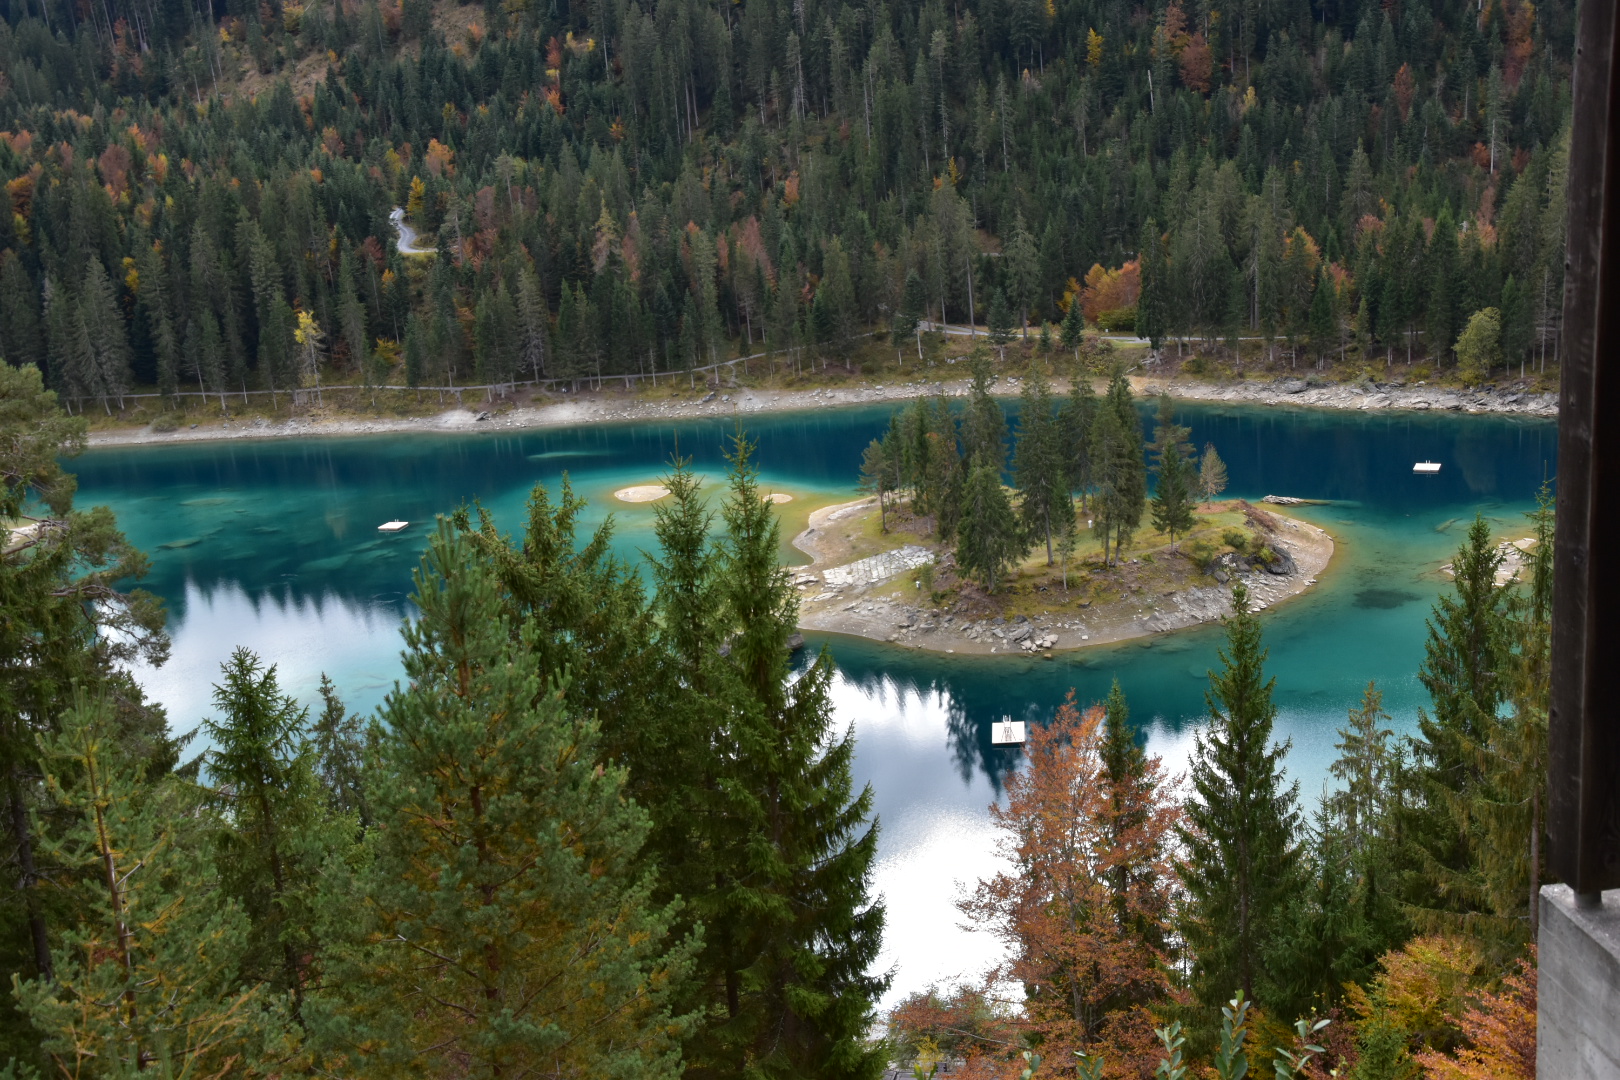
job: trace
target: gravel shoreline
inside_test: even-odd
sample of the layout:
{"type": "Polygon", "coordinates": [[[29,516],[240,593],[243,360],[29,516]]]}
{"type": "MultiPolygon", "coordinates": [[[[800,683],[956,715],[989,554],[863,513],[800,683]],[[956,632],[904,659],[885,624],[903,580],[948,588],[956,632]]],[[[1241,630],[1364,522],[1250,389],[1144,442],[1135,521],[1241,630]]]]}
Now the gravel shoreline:
{"type": "MultiPolygon", "coordinates": [[[[950,396],[966,396],[968,380],[920,379],[858,387],[806,390],[725,389],[665,399],[642,398],[611,389],[543,399],[501,411],[457,407],[430,417],[329,420],[302,416],[281,421],[266,420],[216,421],[168,432],[143,429],[92,432],[89,442],[94,447],[172,444],[218,440],[350,436],[412,432],[445,433],[533,429],[595,423],[671,420],[896,402],[940,392],[950,396]]],[[[1443,388],[1335,384],[1313,387],[1298,379],[1219,384],[1145,376],[1132,377],[1137,393],[1155,396],[1163,390],[1181,400],[1360,410],[1451,411],[1469,413],[1516,414],[1540,418],[1557,417],[1557,395],[1510,391],[1459,391],[1443,388]]],[[[1015,376],[996,379],[997,394],[1015,394],[1022,382],[1015,376]]]]}

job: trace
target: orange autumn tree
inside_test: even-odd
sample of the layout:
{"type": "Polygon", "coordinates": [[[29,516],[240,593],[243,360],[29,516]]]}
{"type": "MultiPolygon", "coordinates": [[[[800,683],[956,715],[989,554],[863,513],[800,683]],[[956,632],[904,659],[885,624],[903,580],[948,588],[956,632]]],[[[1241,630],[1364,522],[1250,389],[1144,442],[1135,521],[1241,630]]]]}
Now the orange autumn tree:
{"type": "Polygon", "coordinates": [[[1104,329],[1113,329],[1112,324],[1121,320],[1134,326],[1135,311],[1141,291],[1140,260],[1131,260],[1116,270],[1108,270],[1095,263],[1085,276],[1085,283],[1079,295],[1086,322],[1104,329]]]}
{"type": "Polygon", "coordinates": [[[1168,855],[1169,839],[1179,815],[1158,758],[1146,758],[1129,728],[1127,706],[1116,684],[1107,704],[1078,709],[1072,690],[1049,726],[1034,726],[1026,747],[1028,767],[1008,779],[1006,805],[990,808],[1001,852],[1012,868],[983,881],[958,906],[980,926],[997,934],[1009,945],[1012,958],[995,976],[1027,988],[1021,1027],[1042,1046],[1046,1060],[1068,1062],[1075,1051],[1105,1057],[1110,1077],[1148,1075],[1158,1059],[1149,1006],[1169,994],[1167,946],[1172,883],[1168,855]]]}

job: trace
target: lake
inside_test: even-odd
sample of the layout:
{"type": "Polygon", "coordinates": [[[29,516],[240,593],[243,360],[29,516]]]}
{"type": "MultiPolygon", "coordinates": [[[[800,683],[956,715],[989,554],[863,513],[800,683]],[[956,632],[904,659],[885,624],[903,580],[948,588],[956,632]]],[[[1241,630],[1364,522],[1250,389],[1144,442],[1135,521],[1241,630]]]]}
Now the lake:
{"type": "MultiPolygon", "coordinates": [[[[614,489],[655,480],[675,452],[689,457],[719,492],[731,419],[508,432],[291,439],[98,449],[77,459],[82,505],[107,504],[153,564],[145,585],[168,601],[174,647],[170,663],[141,677],[181,732],[209,713],[210,686],[233,647],[245,645],[279,666],[283,687],[310,703],[323,670],[354,709],[374,709],[399,673],[398,625],[407,612],[410,577],[435,516],[477,499],[507,528],[520,528],[527,493],[536,482],[556,486],[565,471],[590,503],[585,529],[614,514],[617,550],[629,559],[652,547],[653,508],[613,501],[614,489]],[[395,518],[414,522],[400,534],[379,534],[376,525],[395,518]]],[[[1346,412],[1187,403],[1177,410],[1198,448],[1212,440],[1229,467],[1230,496],[1284,495],[1332,501],[1296,511],[1340,541],[1334,562],[1308,594],[1261,614],[1280,711],[1277,736],[1293,741],[1287,764],[1309,806],[1324,788],[1339,726],[1369,680],[1378,680],[1397,730],[1410,730],[1426,697],[1416,678],[1430,605],[1445,583],[1436,568],[1452,556],[1476,510],[1503,536],[1528,536],[1523,515],[1556,462],[1556,427],[1545,420],[1408,413],[1346,412]],[[1424,459],[1443,464],[1438,476],[1414,476],[1411,464],[1424,459]]],[[[988,724],[1004,715],[1031,721],[1049,717],[1071,687],[1088,703],[1119,679],[1150,750],[1179,773],[1208,710],[1203,698],[1221,631],[1209,627],[1044,659],[934,655],[837,635],[808,635],[831,648],[840,672],[834,690],[838,719],[856,730],[856,780],[873,785],[882,830],[875,888],[890,905],[882,965],[896,971],[891,996],[983,971],[1000,953],[990,936],[961,928],[952,901],[960,886],[995,867],[987,811],[1018,751],[989,747],[988,724]]],[[[766,484],[796,500],[782,507],[785,561],[807,561],[787,545],[813,506],[853,498],[862,449],[888,424],[889,406],[756,415],[746,418],[766,484]]]]}

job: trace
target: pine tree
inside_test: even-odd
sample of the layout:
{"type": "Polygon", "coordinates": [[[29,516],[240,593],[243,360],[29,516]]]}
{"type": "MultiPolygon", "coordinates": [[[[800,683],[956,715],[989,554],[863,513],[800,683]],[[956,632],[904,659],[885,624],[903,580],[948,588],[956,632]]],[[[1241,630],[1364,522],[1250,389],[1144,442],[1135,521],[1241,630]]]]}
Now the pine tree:
{"type": "Polygon", "coordinates": [[[962,422],[963,456],[970,469],[985,465],[999,475],[1006,463],[1006,419],[1001,406],[989,392],[994,379],[987,357],[981,353],[972,358],[972,382],[969,389],[969,400],[962,422]]]}
{"type": "Polygon", "coordinates": [[[75,894],[79,918],[56,939],[54,977],[15,982],[20,1008],[44,1038],[44,1049],[64,1075],[119,1076],[157,1068],[172,1076],[279,1075],[289,1050],[285,998],[238,974],[250,934],[248,919],[237,903],[212,884],[202,832],[210,822],[185,785],[169,780],[147,780],[144,762],[129,757],[108,700],[80,693],[43,749],[50,814],[67,825],[48,837],[43,855],[59,868],[59,882],[75,894]]]}
{"type": "Polygon", "coordinates": [[[1154,460],[1155,488],[1152,517],[1155,529],[1169,535],[1174,549],[1176,535],[1192,528],[1195,522],[1189,481],[1191,444],[1185,441],[1191,429],[1175,424],[1170,397],[1161,393],[1153,441],[1148,448],[1154,460]]]}
{"type": "Polygon", "coordinates": [[[646,813],[624,797],[625,771],[596,757],[596,728],[565,682],[542,674],[534,662],[535,630],[516,624],[502,603],[497,573],[467,540],[443,522],[414,578],[420,618],[404,627],[406,684],[395,689],[383,707],[371,797],[379,824],[372,860],[357,882],[366,926],[332,964],[332,978],[306,1009],[313,1041],[329,1068],[359,1076],[396,1076],[413,1069],[477,1076],[519,1075],[541,1063],[558,1074],[615,1077],[674,1077],[680,1073],[678,1040],[687,1022],[670,1016],[669,991],[688,963],[689,947],[667,942],[671,908],[651,902],[652,879],[635,861],[647,830],[646,813]]]}
{"type": "Polygon", "coordinates": [[[1038,362],[1025,378],[1021,394],[1022,402],[1013,464],[1016,486],[1021,494],[1019,513],[1027,536],[1044,540],[1047,551],[1047,566],[1053,565],[1053,538],[1073,522],[1074,513],[1069,480],[1064,465],[1063,441],[1058,419],[1053,412],[1050,387],[1038,362]]]}
{"type": "Polygon", "coordinates": [[[733,443],[718,570],[722,603],[730,634],[728,659],[738,695],[733,724],[739,756],[738,790],[753,793],[744,824],[753,830],[746,862],[722,868],[737,916],[737,966],[726,970],[727,1013],[722,1036],[760,1076],[876,1077],[885,1059],[864,1040],[877,1001],[889,979],[868,974],[880,946],[885,911],[867,893],[878,840],[870,787],[854,795],[850,769],[854,739],[832,735],[831,657],[825,652],[791,685],[789,640],[797,624],[797,598],[779,561],[779,525],[770,502],[761,498],[752,442],[739,433],[733,443]]]}
{"type": "Polygon", "coordinates": [[[111,281],[99,259],[91,259],[82,293],[79,300],[88,352],[86,359],[86,396],[96,397],[110,416],[109,398],[118,398],[122,409],[122,398],[131,385],[130,352],[123,318],[111,281]]]}
{"type": "Polygon", "coordinates": [[[957,563],[966,574],[977,577],[986,590],[993,593],[1006,572],[1015,566],[1027,551],[1019,523],[1002,486],[999,471],[980,463],[969,470],[962,492],[955,553],[957,563]]]}
{"type": "Polygon", "coordinates": [[[23,266],[21,258],[13,251],[0,252],[0,358],[18,367],[33,364],[44,370],[46,358],[41,320],[42,302],[40,293],[23,266]]]}
{"type": "Polygon", "coordinates": [[[880,530],[887,535],[887,497],[893,489],[892,482],[893,469],[890,460],[889,440],[872,439],[863,452],[859,490],[875,494],[880,507],[880,530]]]}
{"type": "Polygon", "coordinates": [[[1094,461],[1092,455],[1092,429],[1097,417],[1097,398],[1089,379],[1078,373],[1071,382],[1070,392],[1062,408],[1059,421],[1065,456],[1065,470],[1071,484],[1071,491],[1080,495],[1083,507],[1089,501],[1090,491],[1094,481],[1094,461]]]}
{"type": "Polygon", "coordinates": [[[1121,370],[1116,370],[1105,400],[1099,404],[1099,421],[1093,425],[1092,461],[1098,490],[1094,518],[1094,527],[1103,541],[1105,562],[1108,558],[1109,538],[1113,540],[1116,560],[1140,524],[1146,501],[1146,473],[1140,427],[1129,386],[1121,370]]]}
{"type": "Polygon", "coordinates": [[[997,289],[992,296],[988,314],[989,341],[997,348],[1001,360],[1005,362],[1005,346],[1013,340],[1013,328],[1012,313],[1003,290],[997,289]]]}
{"type": "Polygon", "coordinates": [[[1062,322],[1060,339],[1065,349],[1078,350],[1084,340],[1085,327],[1082,309],[1078,297],[1073,297],[1062,322]]]}
{"type": "Polygon", "coordinates": [[[1418,734],[1412,745],[1414,759],[1413,794],[1401,817],[1409,870],[1405,885],[1414,920],[1426,930],[1454,926],[1465,913],[1482,907],[1476,876],[1479,836],[1464,826],[1481,791],[1484,752],[1494,732],[1497,715],[1511,688],[1512,654],[1506,618],[1508,587],[1495,581],[1504,556],[1496,549],[1484,517],[1477,515],[1452,564],[1453,592],[1436,600],[1418,678],[1430,695],[1434,710],[1419,709],[1418,734]]]}
{"type": "Polygon", "coordinates": [[[323,709],[311,726],[310,737],[314,769],[324,791],[328,805],[334,812],[355,814],[361,827],[369,825],[372,819],[366,797],[366,729],[359,715],[349,712],[329,677],[323,671],[319,687],[323,709]]]}
{"type": "Polygon", "coordinates": [[[275,666],[264,667],[254,653],[239,647],[222,667],[223,682],[214,687],[213,702],[220,715],[203,720],[202,730],[214,745],[204,759],[215,802],[228,825],[218,833],[217,865],[222,891],[240,904],[252,924],[243,974],[269,983],[291,998],[295,1014],[301,1008],[310,960],[318,947],[314,932],[314,893],[321,863],[344,848],[345,839],[327,814],[315,770],[316,756],[306,732],[307,710],[281,691],[275,666]]]}
{"type": "Polygon", "coordinates": [[[1188,825],[1179,831],[1186,855],[1177,867],[1189,898],[1182,929],[1194,956],[1193,985],[1200,1003],[1213,1010],[1236,988],[1264,1005],[1283,973],[1269,955],[1281,930],[1286,903],[1297,884],[1300,855],[1297,839],[1299,820],[1297,785],[1284,787],[1282,762],[1289,745],[1271,741],[1276,709],[1271,696],[1275,680],[1264,678],[1260,622],[1250,610],[1246,588],[1240,583],[1233,589],[1232,614],[1224,620],[1227,642],[1219,654],[1222,670],[1210,673],[1210,730],[1195,737],[1191,772],[1194,795],[1184,807],[1188,825]]]}
{"type": "Polygon", "coordinates": [[[1141,288],[1137,308],[1136,335],[1147,338],[1155,354],[1159,350],[1166,332],[1169,302],[1168,287],[1168,267],[1158,224],[1150,217],[1143,227],[1138,246],[1141,278],[1141,288]]]}
{"type": "Polygon", "coordinates": [[[1005,252],[1006,282],[1006,300],[1010,301],[1020,320],[1024,339],[1028,340],[1030,311],[1036,300],[1040,276],[1039,255],[1034,238],[1027,227],[1022,212],[1017,210],[1005,252]]]}

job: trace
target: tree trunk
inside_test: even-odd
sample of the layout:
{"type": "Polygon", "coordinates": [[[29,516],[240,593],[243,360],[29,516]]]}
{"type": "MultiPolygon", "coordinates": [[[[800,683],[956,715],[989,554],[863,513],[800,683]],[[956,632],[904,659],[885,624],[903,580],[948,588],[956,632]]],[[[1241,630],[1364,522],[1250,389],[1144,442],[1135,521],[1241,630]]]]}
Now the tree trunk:
{"type": "Polygon", "coordinates": [[[36,968],[41,977],[49,981],[54,981],[54,969],[49,947],[46,923],[39,907],[36,893],[37,875],[33,854],[31,830],[26,808],[23,802],[18,767],[14,761],[9,772],[7,786],[13,836],[17,847],[19,871],[18,888],[24,897],[36,968]]]}

